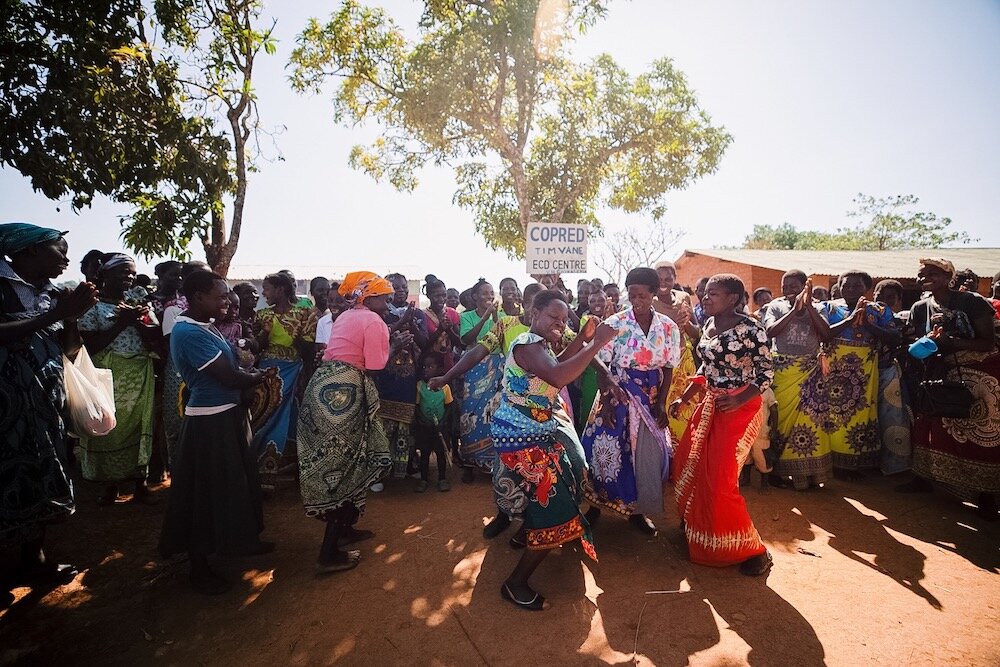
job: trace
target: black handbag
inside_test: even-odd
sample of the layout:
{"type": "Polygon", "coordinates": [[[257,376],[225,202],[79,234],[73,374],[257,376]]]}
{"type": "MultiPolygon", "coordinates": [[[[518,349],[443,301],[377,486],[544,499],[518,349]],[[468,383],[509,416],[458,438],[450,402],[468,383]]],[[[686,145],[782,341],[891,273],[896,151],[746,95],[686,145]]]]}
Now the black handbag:
{"type": "Polygon", "coordinates": [[[930,416],[965,419],[969,417],[976,399],[971,390],[962,378],[961,367],[956,358],[956,368],[959,376],[959,380],[939,379],[928,379],[925,372],[925,378],[919,384],[914,399],[914,409],[917,413],[930,416]]]}

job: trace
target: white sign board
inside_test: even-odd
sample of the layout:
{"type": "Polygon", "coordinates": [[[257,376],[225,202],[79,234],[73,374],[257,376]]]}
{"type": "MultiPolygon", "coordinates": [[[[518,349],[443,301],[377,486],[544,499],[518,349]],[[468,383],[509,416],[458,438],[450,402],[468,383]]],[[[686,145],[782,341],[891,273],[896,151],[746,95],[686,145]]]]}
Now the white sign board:
{"type": "Polygon", "coordinates": [[[569,224],[530,223],[526,229],[526,265],[528,275],[567,273],[585,273],[587,269],[587,247],[588,231],[586,225],[569,224]]]}

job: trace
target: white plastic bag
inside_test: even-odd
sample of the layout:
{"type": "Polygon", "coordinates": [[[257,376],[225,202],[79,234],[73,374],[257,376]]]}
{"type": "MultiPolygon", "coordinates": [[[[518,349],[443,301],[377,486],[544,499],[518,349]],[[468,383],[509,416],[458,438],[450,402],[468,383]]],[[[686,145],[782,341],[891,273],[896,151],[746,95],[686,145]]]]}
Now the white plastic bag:
{"type": "Polygon", "coordinates": [[[107,435],[116,425],[116,418],[112,370],[95,367],[85,347],[81,347],[75,362],[71,362],[67,357],[63,356],[65,383],[70,420],[70,430],[73,435],[91,437],[107,435]]]}

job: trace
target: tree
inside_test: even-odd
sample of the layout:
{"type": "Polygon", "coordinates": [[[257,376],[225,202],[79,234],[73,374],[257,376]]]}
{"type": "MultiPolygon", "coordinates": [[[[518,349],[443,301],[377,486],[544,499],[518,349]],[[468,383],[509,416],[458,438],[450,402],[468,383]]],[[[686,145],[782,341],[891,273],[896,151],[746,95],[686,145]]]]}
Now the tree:
{"type": "Polygon", "coordinates": [[[404,191],[417,187],[416,171],[429,162],[453,166],[459,184],[453,201],[472,212],[476,228],[491,247],[504,250],[512,257],[523,255],[525,227],[535,221],[599,225],[595,212],[600,204],[631,212],[647,212],[659,220],[665,209],[665,194],[715,170],[732,137],[721,128],[712,126],[680,71],[666,58],[656,61],[649,72],[633,78],[605,54],[586,64],[573,63],[564,56],[569,28],[585,30],[606,13],[605,1],[493,0],[426,0],[417,42],[407,43],[400,28],[381,10],[347,0],[325,25],[313,18],[300,36],[292,57],[294,88],[318,93],[330,78],[340,81],[333,95],[337,121],[353,124],[377,121],[383,133],[371,146],[354,146],[349,159],[353,166],[404,191]]]}
{"type": "Polygon", "coordinates": [[[751,234],[744,239],[742,248],[763,249],[835,250],[884,250],[908,248],[932,248],[943,247],[958,243],[967,244],[973,241],[965,232],[950,232],[951,219],[931,213],[914,211],[919,199],[912,195],[877,198],[859,193],[853,201],[855,208],[846,214],[861,221],[857,227],[843,227],[832,233],[798,229],[788,222],[776,226],[755,225],[751,234]]]}
{"type": "Polygon", "coordinates": [[[642,266],[650,267],[663,258],[669,249],[675,246],[684,235],[684,231],[667,225],[663,218],[644,224],[628,223],[622,228],[601,239],[596,245],[594,261],[598,268],[606,274],[608,281],[620,284],[629,270],[642,266]]]}
{"type": "Polygon", "coordinates": [[[70,196],[74,209],[89,205],[96,193],[112,196],[126,188],[157,179],[163,150],[176,150],[198,130],[186,125],[180,107],[173,63],[142,57],[143,41],[138,33],[144,10],[138,0],[109,3],[4,1],[0,6],[0,162],[13,167],[29,178],[34,189],[55,200],[70,196]]]}
{"type": "Polygon", "coordinates": [[[786,222],[776,226],[766,225],[755,225],[751,234],[745,238],[742,247],[750,249],[806,249],[810,250],[833,249],[853,249],[853,248],[838,247],[847,242],[835,234],[809,230],[800,230],[786,222]]]}
{"type": "Polygon", "coordinates": [[[256,169],[256,159],[260,154],[259,138],[262,131],[253,84],[254,62],[262,50],[272,55],[276,47],[272,35],[276,22],[272,19],[268,27],[259,27],[262,4],[259,0],[175,0],[173,5],[162,0],[157,5],[163,39],[171,47],[178,66],[177,85],[181,88],[184,113],[207,129],[189,148],[201,158],[193,163],[201,168],[190,170],[185,160],[172,164],[161,180],[125,192],[127,198],[136,208],[125,218],[128,223],[123,236],[128,244],[149,256],[169,249],[170,242],[184,247],[195,234],[200,238],[209,264],[216,272],[226,276],[240,239],[249,172],[256,169]],[[232,214],[227,228],[224,203],[231,197],[232,214]]]}
{"type": "Polygon", "coordinates": [[[855,240],[857,245],[864,249],[881,250],[903,248],[933,248],[949,246],[955,244],[967,244],[974,240],[967,233],[947,231],[953,220],[946,217],[939,218],[936,214],[913,210],[920,201],[915,195],[901,195],[879,198],[859,193],[853,201],[855,208],[846,214],[862,223],[857,229],[845,228],[838,230],[840,234],[855,240]]]}
{"type": "Polygon", "coordinates": [[[260,51],[274,52],[273,28],[259,29],[260,0],[156,0],[151,16],[141,0],[115,0],[103,3],[41,3],[16,0],[3,5],[4,30],[0,35],[0,53],[12,55],[0,61],[0,120],[13,131],[0,133],[0,163],[9,164],[31,179],[33,187],[54,200],[69,195],[75,209],[89,204],[97,193],[131,205],[134,210],[122,218],[124,244],[143,256],[187,256],[190,241],[199,237],[212,268],[225,275],[239,242],[248,172],[253,169],[260,129],[252,83],[253,64],[260,51]],[[233,211],[227,230],[225,202],[231,198],[233,211]]]}

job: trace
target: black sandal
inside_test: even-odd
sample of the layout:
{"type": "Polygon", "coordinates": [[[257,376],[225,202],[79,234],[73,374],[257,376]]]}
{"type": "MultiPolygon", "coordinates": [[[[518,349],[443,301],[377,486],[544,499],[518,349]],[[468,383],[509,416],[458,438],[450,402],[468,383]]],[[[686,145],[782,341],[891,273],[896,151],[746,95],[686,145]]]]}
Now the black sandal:
{"type": "Polygon", "coordinates": [[[511,522],[509,517],[502,512],[499,512],[483,529],[483,534],[484,538],[489,539],[495,538],[508,528],[511,522]]]}
{"type": "Polygon", "coordinates": [[[655,526],[645,515],[637,514],[632,514],[628,519],[629,523],[642,533],[651,536],[656,536],[658,532],[655,526]]]}
{"type": "Polygon", "coordinates": [[[769,552],[766,551],[762,554],[751,558],[741,563],[739,567],[740,573],[746,576],[760,576],[766,573],[773,565],[773,559],[769,552]]]}
{"type": "Polygon", "coordinates": [[[501,597],[507,601],[522,609],[530,611],[541,611],[547,608],[545,598],[533,590],[534,596],[530,601],[521,601],[515,598],[509,589],[508,585],[504,583],[501,588],[501,597]]]}
{"type": "Polygon", "coordinates": [[[361,555],[360,551],[356,550],[346,551],[346,560],[341,562],[337,562],[326,565],[317,562],[316,573],[320,575],[338,572],[349,570],[355,568],[359,563],[361,555]]]}
{"type": "Polygon", "coordinates": [[[527,544],[526,530],[522,526],[509,540],[509,544],[512,548],[517,549],[526,548],[527,544]]]}

